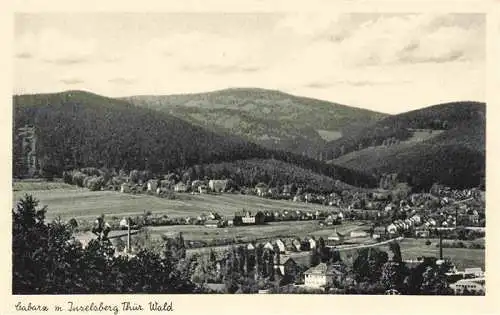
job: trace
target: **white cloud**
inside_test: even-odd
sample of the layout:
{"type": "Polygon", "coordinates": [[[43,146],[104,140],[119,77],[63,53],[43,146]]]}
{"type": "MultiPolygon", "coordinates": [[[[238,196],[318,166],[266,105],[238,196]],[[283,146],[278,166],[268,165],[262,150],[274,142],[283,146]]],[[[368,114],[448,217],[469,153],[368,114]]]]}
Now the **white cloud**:
{"type": "MultiPolygon", "coordinates": [[[[141,94],[163,94],[196,92],[241,86],[279,89],[289,92],[382,110],[383,106],[391,106],[391,111],[396,111],[399,104],[414,106],[429,104],[451,98],[484,99],[484,21],[466,15],[459,17],[452,15],[340,15],[325,12],[318,14],[291,14],[278,21],[267,33],[246,31],[240,34],[230,24],[218,23],[226,28],[211,32],[192,26],[190,31],[185,25],[180,31],[157,32],[152,38],[127,33],[95,34],[88,32],[85,37],[76,36],[61,28],[29,30],[16,39],[15,83],[17,91],[46,92],[79,88],[110,96],[141,94]],[[115,41],[121,45],[111,45],[106,36],[127,39],[115,41]],[[376,104],[382,94],[384,99],[383,104],[376,104]],[[407,101],[409,96],[413,97],[411,104],[407,101]]],[[[186,24],[196,25],[196,21],[186,17],[186,24]]],[[[224,19],[223,15],[214,18],[224,19]]]]}
{"type": "Polygon", "coordinates": [[[275,28],[275,31],[280,32],[291,32],[303,36],[316,36],[325,32],[326,31],[332,31],[342,18],[348,16],[339,14],[325,11],[326,12],[314,12],[292,13],[288,14],[278,22],[275,28]]]}
{"type": "Polygon", "coordinates": [[[15,44],[16,52],[16,56],[21,57],[31,57],[39,59],[42,61],[57,64],[74,64],[88,61],[88,60],[95,52],[96,45],[94,40],[90,39],[78,39],[55,29],[46,29],[39,32],[26,33],[17,39],[15,44]]]}
{"type": "Polygon", "coordinates": [[[335,15],[321,14],[316,16],[315,15],[291,15],[285,18],[278,25],[277,29],[287,28],[307,37],[309,41],[301,53],[304,57],[293,57],[294,59],[309,60],[309,55],[316,55],[320,59],[323,55],[323,60],[326,65],[333,62],[354,66],[415,62],[441,62],[476,59],[483,60],[485,47],[484,34],[484,20],[478,19],[466,19],[458,15],[409,14],[405,15],[371,15],[371,19],[364,15],[335,15]]]}
{"type": "Polygon", "coordinates": [[[251,43],[242,38],[229,38],[218,35],[196,31],[188,33],[176,34],[162,38],[157,38],[153,39],[146,45],[146,49],[157,58],[161,59],[168,63],[172,64],[181,69],[188,71],[206,71],[221,69],[231,70],[232,67],[236,70],[252,69],[257,67],[256,58],[256,52],[260,48],[258,43],[251,43]]]}
{"type": "Polygon", "coordinates": [[[363,65],[368,64],[383,64],[421,62],[443,62],[469,59],[484,59],[485,41],[481,34],[485,30],[480,28],[463,28],[458,25],[442,27],[436,27],[435,21],[441,19],[441,16],[429,15],[409,15],[399,16],[381,17],[377,19],[363,24],[351,34],[349,38],[339,44],[339,49],[346,60],[353,64],[363,65]]]}

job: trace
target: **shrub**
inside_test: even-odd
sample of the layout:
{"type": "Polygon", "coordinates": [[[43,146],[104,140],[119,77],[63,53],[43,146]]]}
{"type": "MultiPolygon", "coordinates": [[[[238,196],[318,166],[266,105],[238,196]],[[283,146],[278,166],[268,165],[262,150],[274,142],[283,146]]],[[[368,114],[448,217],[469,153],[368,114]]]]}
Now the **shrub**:
{"type": "Polygon", "coordinates": [[[83,173],[79,171],[75,171],[71,173],[73,178],[72,183],[80,187],[84,187],[84,181],[87,176],[83,173]]]}
{"type": "Polygon", "coordinates": [[[429,246],[430,244],[431,246],[431,241],[430,240],[426,240],[425,245],[429,246]]]}
{"type": "Polygon", "coordinates": [[[73,185],[73,177],[72,172],[68,171],[64,171],[62,175],[63,179],[63,182],[67,184],[73,185]]]}
{"type": "Polygon", "coordinates": [[[87,180],[87,185],[86,187],[90,189],[88,190],[95,191],[99,191],[104,185],[104,178],[102,177],[92,177],[87,180]]]}
{"type": "Polygon", "coordinates": [[[101,175],[100,171],[96,168],[92,167],[85,167],[87,168],[82,168],[80,171],[84,174],[88,176],[99,176],[101,175]]]}

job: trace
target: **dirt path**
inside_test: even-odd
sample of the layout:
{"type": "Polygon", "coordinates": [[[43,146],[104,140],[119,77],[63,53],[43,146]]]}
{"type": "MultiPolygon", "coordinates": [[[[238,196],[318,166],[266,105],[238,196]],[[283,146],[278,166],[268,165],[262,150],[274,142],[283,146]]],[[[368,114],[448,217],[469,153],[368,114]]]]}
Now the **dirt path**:
{"type": "Polygon", "coordinates": [[[366,248],[371,247],[377,247],[383,245],[388,244],[394,241],[399,241],[403,240],[403,237],[399,237],[397,238],[388,240],[376,243],[371,244],[367,244],[351,246],[341,247],[337,247],[336,249],[340,251],[345,250],[349,250],[366,248]]]}

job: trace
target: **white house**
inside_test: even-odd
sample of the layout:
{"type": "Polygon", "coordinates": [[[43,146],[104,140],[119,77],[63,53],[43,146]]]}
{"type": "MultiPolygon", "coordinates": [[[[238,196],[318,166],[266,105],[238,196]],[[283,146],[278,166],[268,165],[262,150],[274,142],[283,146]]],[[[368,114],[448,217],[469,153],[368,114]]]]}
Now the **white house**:
{"type": "Polygon", "coordinates": [[[222,192],[226,191],[228,183],[228,180],[210,180],[208,185],[211,190],[215,192],[222,192]]]}
{"type": "Polygon", "coordinates": [[[315,249],[317,245],[316,246],[316,242],[315,239],[311,238],[309,238],[310,249],[315,249]]]}
{"type": "Polygon", "coordinates": [[[421,222],[422,224],[422,222],[419,215],[417,214],[413,216],[409,219],[412,220],[415,225],[420,225],[421,222]]]}
{"type": "Polygon", "coordinates": [[[309,269],[304,273],[305,277],[304,286],[312,288],[323,288],[332,285],[337,275],[336,270],[330,266],[324,263],[321,263],[316,266],[309,269]]]}
{"type": "Polygon", "coordinates": [[[261,197],[265,195],[268,189],[269,188],[262,186],[258,186],[260,187],[256,187],[256,192],[259,197],[261,197]]]}
{"type": "Polygon", "coordinates": [[[123,183],[121,186],[120,192],[121,191],[123,193],[129,193],[130,191],[130,185],[127,183],[123,183]]]}
{"type": "Polygon", "coordinates": [[[387,232],[391,234],[392,234],[396,233],[398,229],[396,225],[395,224],[391,224],[387,226],[387,232]]]}
{"type": "Polygon", "coordinates": [[[350,233],[350,237],[352,238],[363,237],[367,237],[368,235],[368,233],[364,231],[356,230],[358,231],[353,231],[350,233]]]}
{"type": "Polygon", "coordinates": [[[264,245],[264,249],[267,249],[274,250],[274,246],[269,242],[268,242],[264,245]]]}
{"type": "Polygon", "coordinates": [[[474,278],[472,279],[463,279],[456,282],[450,285],[450,287],[455,293],[456,294],[460,294],[466,291],[473,293],[484,294],[485,292],[485,278],[474,278]]]}
{"type": "Polygon", "coordinates": [[[282,240],[278,239],[276,240],[276,244],[279,249],[280,253],[285,253],[286,251],[285,245],[282,240]]]}
{"type": "Polygon", "coordinates": [[[127,218],[123,218],[120,222],[120,224],[119,224],[121,228],[127,228],[128,226],[128,222],[127,218]]]}
{"type": "Polygon", "coordinates": [[[242,219],[242,223],[245,224],[255,224],[256,220],[255,222],[255,216],[244,216],[240,219],[242,219]]]}
{"type": "Polygon", "coordinates": [[[148,180],[147,186],[147,190],[150,191],[156,191],[158,186],[158,182],[155,180],[150,180],[149,182],[148,180]]]}
{"type": "Polygon", "coordinates": [[[201,186],[198,186],[198,191],[200,194],[204,194],[208,193],[208,189],[207,186],[203,185],[199,185],[201,186]]]}
{"type": "Polygon", "coordinates": [[[464,273],[466,275],[471,275],[477,278],[479,278],[484,277],[484,273],[480,267],[476,267],[478,268],[465,268],[464,273]]]}
{"type": "Polygon", "coordinates": [[[301,241],[299,239],[295,239],[293,240],[292,240],[291,244],[292,248],[296,251],[301,251],[302,247],[301,241]]]}
{"type": "Polygon", "coordinates": [[[187,190],[187,186],[182,182],[177,183],[174,187],[174,191],[177,192],[186,192],[187,190]]]}

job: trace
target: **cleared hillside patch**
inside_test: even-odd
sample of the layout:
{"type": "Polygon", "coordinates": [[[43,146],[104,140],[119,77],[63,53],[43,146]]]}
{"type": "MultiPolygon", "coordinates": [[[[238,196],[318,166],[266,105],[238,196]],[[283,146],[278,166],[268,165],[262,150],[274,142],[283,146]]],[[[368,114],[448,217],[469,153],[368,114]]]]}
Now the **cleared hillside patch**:
{"type": "Polygon", "coordinates": [[[326,141],[333,141],[341,138],[342,136],[342,132],[334,130],[317,130],[318,134],[326,141]]]}

